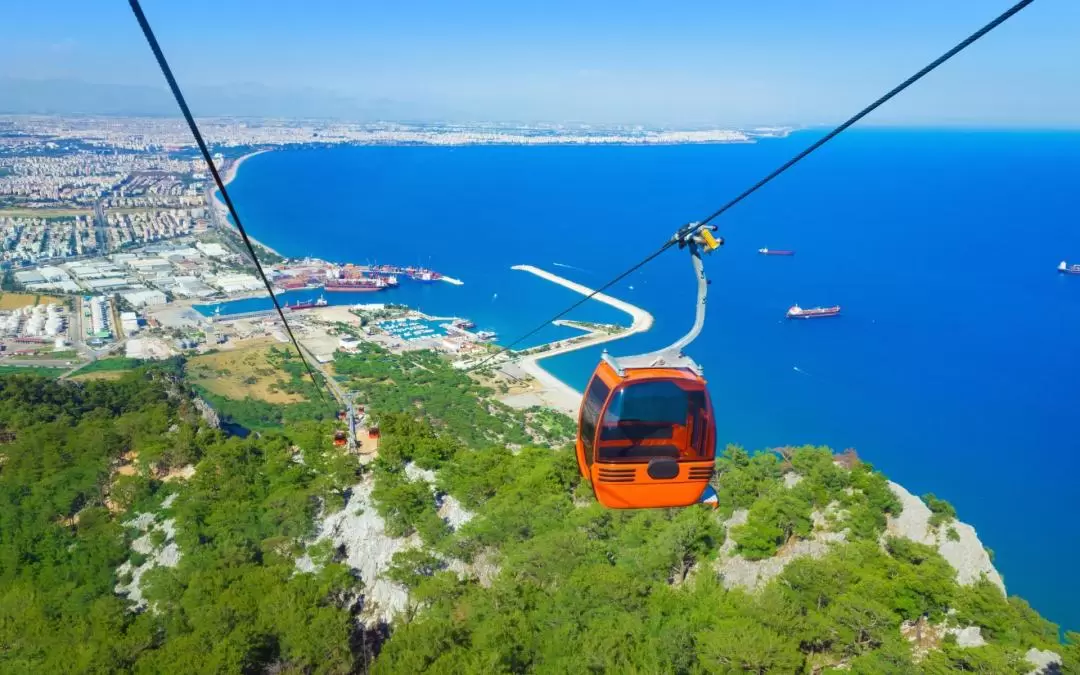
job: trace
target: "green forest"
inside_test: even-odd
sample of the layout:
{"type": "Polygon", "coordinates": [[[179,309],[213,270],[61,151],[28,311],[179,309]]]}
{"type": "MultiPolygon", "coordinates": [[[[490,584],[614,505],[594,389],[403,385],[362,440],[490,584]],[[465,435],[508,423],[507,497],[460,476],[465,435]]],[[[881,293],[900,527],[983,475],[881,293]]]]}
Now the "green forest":
{"type": "Polygon", "coordinates": [[[373,343],[362,343],[359,353],[352,355],[337,353],[333,368],[337,378],[358,394],[358,400],[368,402],[375,411],[420,413],[433,425],[451,437],[475,446],[497,443],[515,447],[536,442],[555,444],[570,441],[575,433],[574,423],[566,416],[539,409],[525,411],[515,410],[494,399],[495,390],[461,370],[455,369],[439,354],[425,349],[396,355],[373,343]]]}
{"type": "MultiPolygon", "coordinates": [[[[850,456],[838,464],[828,449],[807,446],[779,454],[728,447],[716,463],[720,506],[628,512],[602,509],[580,477],[569,443],[573,422],[546,410],[510,410],[491,399],[493,391],[429,352],[395,356],[375,348],[335,361],[336,376],[364,395],[384,432],[378,456],[367,465],[330,442],[334,421],[277,419],[243,440],[211,427],[200,417],[179,361],[137,368],[114,381],[64,382],[21,374],[0,379],[0,673],[830,673],[1028,673],[1024,652],[1033,647],[1061,654],[1065,673],[1080,673],[1080,634],[1066,633],[987,581],[961,587],[951,566],[932,548],[884,535],[887,515],[901,508],[881,474],[850,456]],[[393,537],[415,536],[420,545],[397,552],[385,576],[409,589],[408,608],[389,625],[366,628],[357,618],[365,584],[334,547],[316,541],[320,516],[343,508],[360,481],[372,481],[372,507],[393,537]],[[722,544],[747,561],[768,560],[811,534],[822,511],[831,530],[848,534],[820,557],[795,559],[758,591],[727,589],[717,571],[722,544]],[[453,496],[473,517],[455,530],[438,514],[437,502],[453,496]],[[977,626],[986,645],[962,648],[948,627],[977,626]],[[928,627],[920,654],[900,631],[903,623],[928,627]],[[145,605],[116,589],[130,589],[136,568],[145,605]],[[409,478],[409,465],[434,472],[433,484],[409,478]],[[312,572],[299,573],[296,560],[306,554],[315,562],[312,572]],[[725,527],[736,511],[745,513],[744,523],[725,527]],[[170,546],[179,557],[156,565],[170,546]]],[[[947,528],[956,514],[946,500],[927,495],[936,525],[947,528]]]]}

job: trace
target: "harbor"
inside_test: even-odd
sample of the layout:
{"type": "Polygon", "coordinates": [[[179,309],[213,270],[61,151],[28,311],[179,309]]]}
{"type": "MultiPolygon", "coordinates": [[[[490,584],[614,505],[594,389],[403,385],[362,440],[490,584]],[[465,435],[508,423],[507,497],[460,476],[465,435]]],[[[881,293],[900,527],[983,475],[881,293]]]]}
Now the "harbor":
{"type": "Polygon", "coordinates": [[[423,284],[440,281],[459,286],[464,285],[462,281],[427,268],[418,266],[355,264],[350,263],[338,264],[312,258],[306,258],[299,260],[287,260],[269,267],[270,278],[275,287],[284,291],[306,289],[321,289],[327,292],[375,292],[397,287],[404,280],[423,284]]]}

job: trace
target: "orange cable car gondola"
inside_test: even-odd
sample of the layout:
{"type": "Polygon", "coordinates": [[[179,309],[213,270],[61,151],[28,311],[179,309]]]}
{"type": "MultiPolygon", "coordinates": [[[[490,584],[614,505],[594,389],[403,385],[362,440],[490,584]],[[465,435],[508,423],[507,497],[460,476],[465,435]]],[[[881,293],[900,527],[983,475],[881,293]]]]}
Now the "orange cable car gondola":
{"type": "Polygon", "coordinates": [[[616,358],[604,352],[584,395],[579,415],[576,451],[580,472],[591,484],[598,501],[608,507],[626,509],[688,506],[703,501],[714,469],[716,439],[713,409],[700,366],[682,352],[698,335],[704,323],[707,285],[700,251],[710,252],[723,244],[710,233],[715,228],[694,223],[680,230],[672,240],[682,248],[689,248],[698,283],[695,323],[688,333],[666,349],[644,355],[616,358]]]}

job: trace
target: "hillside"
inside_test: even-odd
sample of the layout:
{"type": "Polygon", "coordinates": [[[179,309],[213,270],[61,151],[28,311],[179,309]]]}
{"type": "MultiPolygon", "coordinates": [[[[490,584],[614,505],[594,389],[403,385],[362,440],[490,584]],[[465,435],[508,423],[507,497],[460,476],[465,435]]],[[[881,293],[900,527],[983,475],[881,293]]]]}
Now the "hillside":
{"type": "Polygon", "coordinates": [[[1058,630],[1017,597],[1007,597],[989,554],[943,499],[914,497],[855,457],[811,446],[753,454],[728,446],[718,463],[719,508],[621,512],[602,509],[582,482],[566,440],[568,423],[542,410],[514,411],[493,401],[494,389],[454,370],[432,355],[371,353],[337,359],[335,373],[366,393],[384,431],[377,458],[361,460],[330,444],[332,421],[266,423],[262,436],[229,437],[205,416],[180,362],[140,368],[109,381],[59,382],[24,376],[0,376],[0,605],[0,672],[275,673],[665,672],[1027,673],[1050,662],[1061,672],[1080,672],[1080,634],[1058,642],[1058,630]]]}

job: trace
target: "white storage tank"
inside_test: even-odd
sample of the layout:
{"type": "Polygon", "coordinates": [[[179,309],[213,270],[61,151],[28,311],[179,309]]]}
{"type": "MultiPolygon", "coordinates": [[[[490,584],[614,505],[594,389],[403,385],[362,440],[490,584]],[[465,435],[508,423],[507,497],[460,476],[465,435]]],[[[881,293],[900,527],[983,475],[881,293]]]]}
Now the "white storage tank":
{"type": "Polygon", "coordinates": [[[44,330],[45,320],[42,316],[36,314],[28,320],[24,330],[27,335],[34,336],[40,336],[44,330]]]}

